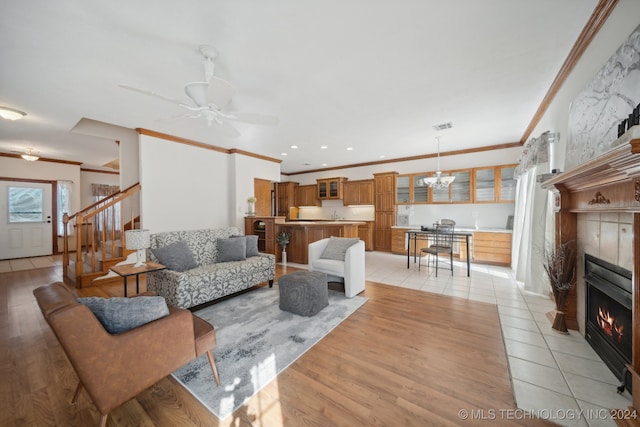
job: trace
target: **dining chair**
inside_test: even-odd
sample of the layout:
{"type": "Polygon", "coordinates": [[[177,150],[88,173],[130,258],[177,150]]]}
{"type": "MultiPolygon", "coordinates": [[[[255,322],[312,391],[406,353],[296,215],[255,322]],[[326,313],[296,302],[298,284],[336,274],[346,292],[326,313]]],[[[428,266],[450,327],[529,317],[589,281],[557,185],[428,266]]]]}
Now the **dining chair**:
{"type": "Polygon", "coordinates": [[[449,267],[453,276],[453,238],[454,226],[450,224],[442,224],[442,219],[441,224],[435,225],[434,243],[420,250],[421,254],[419,262],[419,272],[421,265],[422,257],[423,253],[427,258],[427,266],[431,266],[431,256],[435,257],[435,262],[436,278],[438,274],[438,266],[440,262],[440,257],[448,254],[449,262],[449,267]]]}

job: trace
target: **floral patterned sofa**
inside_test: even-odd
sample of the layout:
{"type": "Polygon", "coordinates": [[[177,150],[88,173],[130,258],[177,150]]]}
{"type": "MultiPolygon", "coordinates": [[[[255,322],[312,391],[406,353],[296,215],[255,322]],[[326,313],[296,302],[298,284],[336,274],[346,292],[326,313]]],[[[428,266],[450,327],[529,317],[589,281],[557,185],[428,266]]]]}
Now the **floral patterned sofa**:
{"type": "Polygon", "coordinates": [[[164,297],[168,305],[183,308],[190,308],[237,292],[254,286],[266,281],[272,286],[275,275],[275,255],[260,253],[240,261],[219,262],[218,239],[227,239],[241,234],[237,227],[230,228],[210,229],[164,232],[151,235],[151,244],[150,259],[155,262],[160,262],[153,253],[153,249],[160,248],[184,241],[190,249],[194,259],[198,266],[182,272],[169,269],[148,273],[147,284],[148,289],[164,297]]]}

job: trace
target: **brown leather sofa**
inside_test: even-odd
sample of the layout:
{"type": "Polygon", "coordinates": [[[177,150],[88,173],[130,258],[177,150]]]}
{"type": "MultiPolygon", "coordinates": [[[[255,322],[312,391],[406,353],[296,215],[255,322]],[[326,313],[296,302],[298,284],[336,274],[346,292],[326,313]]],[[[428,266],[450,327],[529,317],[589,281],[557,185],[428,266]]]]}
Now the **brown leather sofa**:
{"type": "Polygon", "coordinates": [[[76,301],[76,296],[65,284],[58,282],[34,289],[35,297],[44,316],[60,343],[79,378],[79,384],[71,403],[75,404],[81,389],[85,388],[101,415],[100,426],[105,426],[109,412],[137,395],[188,362],[206,352],[216,381],[220,385],[212,351],[215,346],[215,331],[212,325],[185,309],[169,308],[169,315],[128,331],[113,335],[107,332],[88,307],[76,301]]]}

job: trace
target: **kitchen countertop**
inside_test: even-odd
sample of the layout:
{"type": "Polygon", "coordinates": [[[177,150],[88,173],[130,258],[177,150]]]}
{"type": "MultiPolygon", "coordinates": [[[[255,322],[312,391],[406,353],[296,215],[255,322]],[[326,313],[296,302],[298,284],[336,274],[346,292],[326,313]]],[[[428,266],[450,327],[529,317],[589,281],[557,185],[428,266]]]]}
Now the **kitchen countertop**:
{"type": "Polygon", "coordinates": [[[288,221],[291,222],[355,222],[372,222],[376,220],[372,219],[327,219],[321,218],[313,219],[301,218],[303,219],[297,218],[292,218],[288,221]]]}
{"type": "Polygon", "coordinates": [[[366,224],[366,221],[361,221],[353,220],[355,221],[345,220],[304,220],[300,221],[286,221],[277,225],[302,226],[317,226],[324,225],[322,226],[331,225],[361,225],[366,224]]]}
{"type": "MultiPolygon", "coordinates": [[[[455,226],[455,231],[468,232],[483,232],[506,233],[511,233],[514,231],[505,228],[479,227],[480,228],[460,226],[462,227],[455,226]]],[[[416,230],[420,230],[421,226],[419,225],[410,225],[406,226],[393,226],[391,227],[397,229],[416,230]]]]}

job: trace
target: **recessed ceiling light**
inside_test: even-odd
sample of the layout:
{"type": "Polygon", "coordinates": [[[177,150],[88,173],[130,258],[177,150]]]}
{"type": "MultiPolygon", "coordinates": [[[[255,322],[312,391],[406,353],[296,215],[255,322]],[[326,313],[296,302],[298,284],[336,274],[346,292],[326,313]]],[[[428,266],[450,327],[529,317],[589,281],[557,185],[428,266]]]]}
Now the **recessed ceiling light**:
{"type": "Polygon", "coordinates": [[[296,149],[299,147],[296,145],[291,145],[290,149],[291,148],[292,149],[296,149]]]}
{"type": "Polygon", "coordinates": [[[328,147],[325,145],[323,145],[319,148],[323,149],[327,149],[328,147]]]}
{"type": "Polygon", "coordinates": [[[347,147],[346,150],[348,151],[352,151],[353,149],[353,147],[347,147]]]}
{"type": "Polygon", "coordinates": [[[322,163],[322,166],[325,167],[327,166],[327,163],[322,163]]]}
{"type": "Polygon", "coordinates": [[[383,159],[383,158],[387,157],[384,155],[380,155],[379,158],[383,159]]]}
{"type": "Polygon", "coordinates": [[[282,156],[286,156],[289,155],[285,152],[282,152],[281,154],[282,156]]]}

